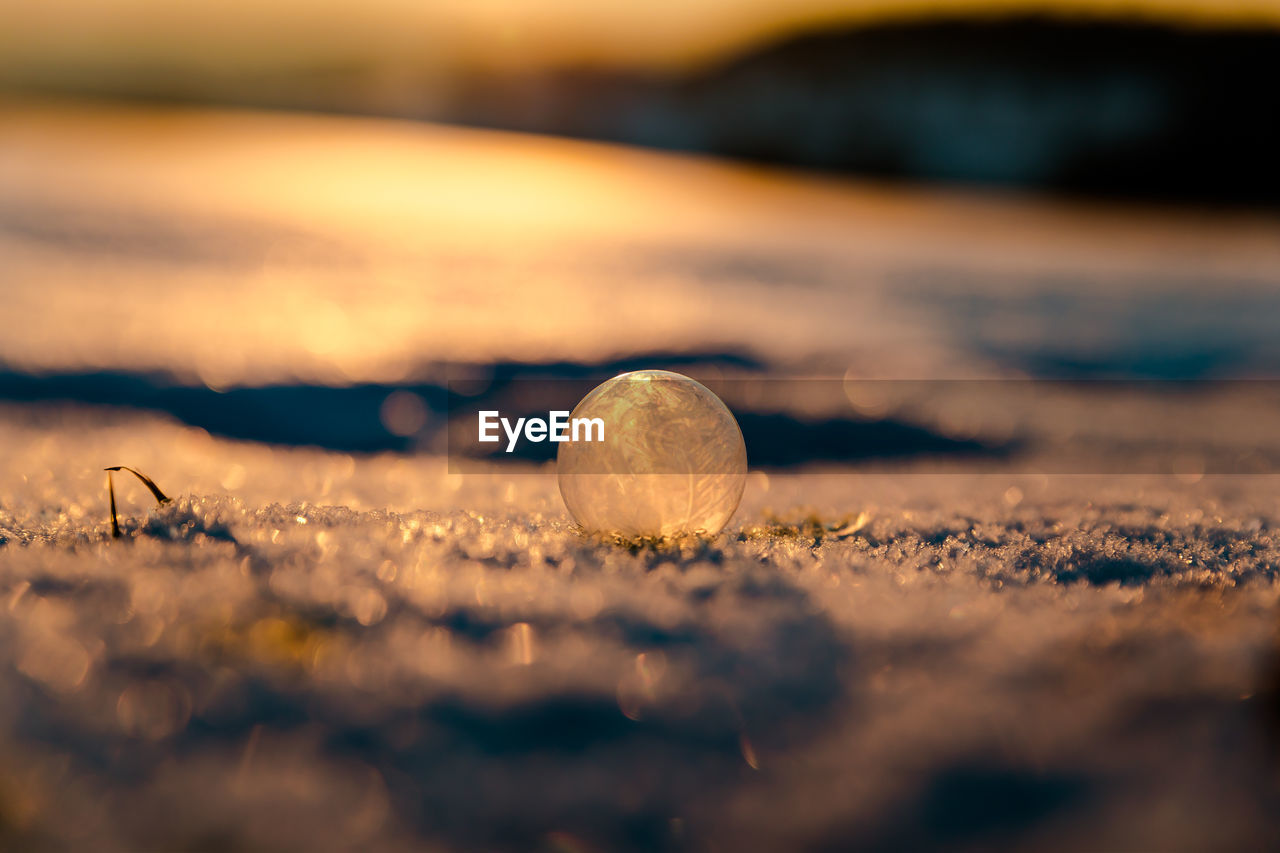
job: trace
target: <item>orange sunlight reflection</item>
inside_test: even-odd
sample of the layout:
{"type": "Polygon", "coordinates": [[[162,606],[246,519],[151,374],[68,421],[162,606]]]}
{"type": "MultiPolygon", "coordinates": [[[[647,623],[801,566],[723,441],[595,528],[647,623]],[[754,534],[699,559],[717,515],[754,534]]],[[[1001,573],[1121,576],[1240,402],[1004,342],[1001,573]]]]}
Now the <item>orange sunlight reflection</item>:
{"type": "Polygon", "coordinates": [[[330,383],[404,380],[441,361],[602,359],[619,353],[694,346],[776,357],[824,351],[845,359],[856,351],[905,371],[950,363],[943,336],[922,332],[916,309],[897,294],[901,270],[947,267],[983,275],[1003,272],[1146,273],[1172,269],[1248,279],[1280,262],[1271,216],[1128,210],[813,178],[588,143],[378,120],[255,113],[22,104],[0,107],[0,253],[6,258],[6,333],[0,340],[0,361],[24,370],[110,369],[166,371],[216,387],[292,379],[330,383]]]}

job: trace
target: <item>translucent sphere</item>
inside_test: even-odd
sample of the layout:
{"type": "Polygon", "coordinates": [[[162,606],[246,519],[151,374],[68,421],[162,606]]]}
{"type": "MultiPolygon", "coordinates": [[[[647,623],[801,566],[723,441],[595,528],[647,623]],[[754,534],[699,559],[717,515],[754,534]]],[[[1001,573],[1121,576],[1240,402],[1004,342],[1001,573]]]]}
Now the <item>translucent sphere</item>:
{"type": "Polygon", "coordinates": [[[657,369],[622,374],[596,387],[575,407],[570,420],[600,418],[604,425],[603,441],[569,440],[559,446],[557,463],[560,492],[575,521],[590,531],[634,537],[672,536],[697,533],[711,535],[721,530],[737,508],[745,486],[747,467],[745,444],[734,416],[718,397],[704,386],[681,374],[657,369]]]}

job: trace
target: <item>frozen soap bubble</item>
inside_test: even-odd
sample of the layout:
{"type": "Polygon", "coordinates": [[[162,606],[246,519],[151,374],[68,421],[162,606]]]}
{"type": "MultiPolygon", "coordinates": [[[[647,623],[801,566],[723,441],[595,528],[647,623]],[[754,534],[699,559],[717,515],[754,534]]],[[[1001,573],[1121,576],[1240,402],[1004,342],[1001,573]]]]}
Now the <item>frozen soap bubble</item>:
{"type": "Polygon", "coordinates": [[[570,419],[600,418],[604,425],[604,440],[562,442],[558,452],[559,489],[572,517],[587,530],[633,537],[672,536],[695,533],[711,535],[721,530],[735,511],[743,493],[747,471],[745,444],[736,420],[721,400],[703,385],[681,374],[658,369],[624,373],[596,387],[575,407],[570,419]]]}

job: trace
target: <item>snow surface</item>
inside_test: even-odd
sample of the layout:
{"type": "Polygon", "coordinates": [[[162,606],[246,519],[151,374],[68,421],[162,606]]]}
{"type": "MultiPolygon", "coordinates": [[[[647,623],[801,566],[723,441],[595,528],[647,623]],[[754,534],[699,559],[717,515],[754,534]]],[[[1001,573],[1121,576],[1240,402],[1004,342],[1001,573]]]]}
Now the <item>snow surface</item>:
{"type": "Polygon", "coordinates": [[[1102,478],[924,474],[752,474],[744,506],[715,540],[654,547],[594,541],[574,531],[545,469],[450,476],[441,457],[343,454],[232,442],[159,418],[75,407],[8,407],[0,413],[0,471],[30,472],[0,492],[0,834],[9,848],[138,849],[897,849],[926,846],[1074,849],[1228,849],[1277,840],[1278,786],[1277,503],[1274,477],[1102,478]],[[110,539],[102,462],[139,466],[177,499],[157,509],[142,486],[117,474],[124,538],[110,539]]]}

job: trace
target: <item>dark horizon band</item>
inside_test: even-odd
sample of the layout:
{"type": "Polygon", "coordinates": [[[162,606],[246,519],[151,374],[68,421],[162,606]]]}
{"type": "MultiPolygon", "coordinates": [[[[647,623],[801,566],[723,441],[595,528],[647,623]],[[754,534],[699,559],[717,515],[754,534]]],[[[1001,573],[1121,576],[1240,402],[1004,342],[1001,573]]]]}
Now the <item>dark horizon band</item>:
{"type": "MultiPolygon", "coordinates": [[[[1009,474],[1168,475],[1190,480],[1209,475],[1280,474],[1280,379],[907,379],[728,377],[714,372],[689,374],[719,396],[739,420],[751,469],[858,473],[883,468],[916,474],[991,471],[1009,474]]],[[[555,459],[558,443],[520,440],[509,453],[506,442],[477,442],[478,412],[495,410],[511,419],[547,416],[550,411],[572,411],[584,395],[606,378],[492,378],[470,376],[448,380],[444,430],[450,472],[463,473],[502,464],[509,474],[555,459]]]]}

